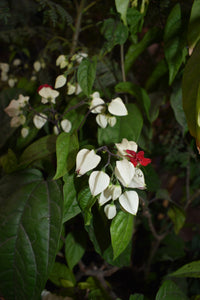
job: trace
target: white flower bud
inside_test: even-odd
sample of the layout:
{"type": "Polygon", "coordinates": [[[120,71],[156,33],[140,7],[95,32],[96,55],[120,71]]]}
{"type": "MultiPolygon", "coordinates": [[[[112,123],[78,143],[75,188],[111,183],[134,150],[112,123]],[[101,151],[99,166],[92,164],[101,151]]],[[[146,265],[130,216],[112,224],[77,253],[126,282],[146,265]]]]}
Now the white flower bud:
{"type": "Polygon", "coordinates": [[[17,58],[15,59],[14,59],[12,63],[13,63],[13,65],[17,67],[18,66],[21,64],[21,60],[17,58]]]}
{"type": "Polygon", "coordinates": [[[108,111],[112,114],[118,116],[124,116],[128,114],[128,112],[125,105],[122,100],[122,99],[118,97],[118,98],[113,99],[109,104],[108,107],[108,111]]]}
{"type": "Polygon", "coordinates": [[[123,193],[119,198],[120,205],[124,208],[124,210],[130,213],[131,214],[136,215],[138,210],[139,200],[138,194],[134,191],[127,191],[123,193]]]}
{"type": "Polygon", "coordinates": [[[61,126],[64,132],[70,132],[71,128],[72,128],[72,124],[71,123],[68,119],[65,119],[61,121],[61,126]]]}
{"type": "Polygon", "coordinates": [[[95,196],[99,194],[105,190],[108,186],[110,181],[110,178],[105,172],[101,171],[93,171],[90,176],[89,179],[89,184],[90,190],[92,195],[95,196]]]}
{"type": "Polygon", "coordinates": [[[90,170],[94,169],[99,163],[101,159],[101,158],[99,155],[95,154],[95,150],[83,149],[79,151],[76,158],[76,171],[79,177],[80,176],[81,176],[90,170]]]}
{"type": "Polygon", "coordinates": [[[98,114],[96,117],[96,121],[98,125],[102,128],[106,128],[108,122],[107,121],[107,116],[104,114],[98,114]]]}
{"type": "Polygon", "coordinates": [[[35,71],[38,72],[40,71],[41,67],[41,63],[39,61],[35,61],[33,65],[35,71]]]}
{"type": "Polygon", "coordinates": [[[35,115],[33,119],[33,122],[35,126],[37,129],[41,129],[43,127],[47,120],[47,116],[45,114],[41,113],[39,114],[41,115],[35,115]]]}
{"type": "Polygon", "coordinates": [[[112,219],[116,216],[116,212],[117,214],[116,208],[114,204],[108,204],[104,207],[104,211],[108,219],[112,219]]]}
{"type": "Polygon", "coordinates": [[[59,75],[56,79],[55,84],[55,88],[59,88],[64,86],[66,84],[67,78],[63,75],[59,75]]]}
{"type": "Polygon", "coordinates": [[[71,95],[75,93],[76,89],[75,85],[72,85],[69,81],[67,84],[68,89],[67,92],[68,95],[71,95]]]}
{"type": "Polygon", "coordinates": [[[135,173],[135,168],[132,163],[127,160],[128,159],[124,159],[120,161],[118,161],[116,162],[115,173],[115,175],[122,184],[123,186],[128,187],[135,173]]]}
{"type": "Polygon", "coordinates": [[[116,117],[112,116],[109,116],[107,117],[108,123],[111,127],[114,127],[117,121],[116,117]]]}
{"type": "Polygon", "coordinates": [[[25,127],[24,126],[21,130],[21,135],[24,139],[29,133],[29,128],[25,127]]]}
{"type": "Polygon", "coordinates": [[[100,98],[100,96],[98,92],[95,92],[91,95],[92,99],[92,100],[90,104],[90,109],[92,113],[97,114],[101,113],[105,111],[105,104],[104,100],[100,98]]]}
{"type": "Polygon", "coordinates": [[[68,65],[68,61],[67,61],[65,56],[64,55],[60,55],[56,60],[56,66],[59,66],[61,69],[66,67],[68,65]]]}

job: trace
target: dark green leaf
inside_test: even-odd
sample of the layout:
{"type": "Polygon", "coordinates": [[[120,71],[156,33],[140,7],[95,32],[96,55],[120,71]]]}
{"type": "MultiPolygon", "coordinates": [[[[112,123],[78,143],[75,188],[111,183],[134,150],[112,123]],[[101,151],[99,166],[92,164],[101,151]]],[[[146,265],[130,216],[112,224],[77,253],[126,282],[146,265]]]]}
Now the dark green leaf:
{"type": "Polygon", "coordinates": [[[66,174],[63,178],[65,183],[64,184],[63,188],[64,202],[64,207],[63,222],[65,222],[69,220],[74,217],[81,212],[77,199],[77,192],[74,183],[74,176],[76,175],[72,174],[73,175],[66,174]]]}
{"type": "Polygon", "coordinates": [[[185,300],[189,299],[187,297],[182,291],[174,282],[170,280],[165,280],[159,289],[158,294],[157,292],[155,300],[185,300]]]}
{"type": "Polygon", "coordinates": [[[194,261],[183,266],[174,272],[169,275],[169,276],[176,277],[185,277],[200,278],[200,260],[198,261],[194,261]]]}
{"type": "Polygon", "coordinates": [[[92,89],[96,74],[96,59],[94,56],[93,60],[85,59],[83,59],[79,66],[78,70],[77,75],[78,82],[83,91],[85,95],[89,97],[91,95],[92,91],[92,89]]]}
{"type": "Polygon", "coordinates": [[[126,213],[122,211],[120,211],[115,217],[112,221],[110,229],[112,246],[113,248],[113,259],[116,259],[126,248],[130,241],[132,237],[133,231],[133,220],[134,216],[128,213],[126,213]]]}
{"type": "Polygon", "coordinates": [[[74,275],[70,269],[65,265],[57,262],[55,262],[51,271],[49,278],[55,285],[60,286],[65,286],[66,288],[66,281],[68,281],[68,287],[70,286],[74,286],[76,283],[76,281],[74,275]],[[71,282],[71,285],[70,284],[71,282]]]}
{"type": "Polygon", "coordinates": [[[169,17],[168,15],[167,23],[165,27],[164,37],[165,49],[164,47],[165,55],[169,69],[169,83],[170,85],[173,81],[178,72],[181,65],[184,61],[187,54],[187,51],[186,47],[182,32],[183,29],[181,15],[181,11],[180,4],[176,4],[170,13],[169,17]]]}
{"type": "Polygon", "coordinates": [[[129,48],[125,56],[125,70],[127,74],[130,69],[131,69],[135,61],[142,52],[157,39],[159,32],[158,28],[151,28],[144,36],[142,40],[138,43],[136,44],[132,44],[129,48]]]}
{"type": "Polygon", "coordinates": [[[8,149],[8,150],[7,154],[6,154],[1,157],[0,158],[0,164],[3,168],[5,173],[11,173],[17,169],[17,158],[15,154],[12,150],[13,149],[8,149]]]}
{"type": "Polygon", "coordinates": [[[71,171],[70,170],[75,164],[76,155],[78,150],[79,146],[77,135],[78,134],[73,134],[71,135],[70,133],[62,132],[58,137],[56,143],[56,148],[57,164],[57,168],[56,173],[54,177],[54,180],[59,178],[65,175],[67,171],[71,171]]]}
{"type": "Polygon", "coordinates": [[[20,158],[20,163],[19,167],[22,166],[26,166],[37,160],[39,160],[55,152],[56,150],[56,141],[57,137],[54,135],[49,135],[39,139],[35,142],[26,148],[24,152],[22,154],[20,158]]]}
{"type": "Polygon", "coordinates": [[[163,76],[167,74],[168,70],[168,67],[165,59],[162,59],[156,66],[152,73],[149,77],[145,85],[146,90],[150,90],[156,87],[158,83],[163,76]]]}
{"type": "Polygon", "coordinates": [[[124,138],[137,142],[141,132],[143,124],[143,119],[140,111],[136,105],[134,104],[128,104],[126,106],[128,110],[128,114],[129,115],[118,118],[116,125],[113,127],[108,127],[104,129],[102,128],[98,128],[98,141],[100,145],[116,143],[120,142],[124,138]]]}
{"type": "Polygon", "coordinates": [[[190,49],[190,53],[192,51],[199,40],[200,38],[200,0],[194,0],[192,7],[189,24],[187,36],[190,49]]]}
{"type": "Polygon", "coordinates": [[[199,66],[200,64],[200,43],[198,43],[193,52],[192,55],[188,61],[184,70],[182,85],[183,99],[183,107],[186,117],[189,130],[192,136],[196,138],[197,145],[200,145],[200,125],[198,122],[198,115],[200,111],[200,95],[199,91],[200,70],[199,66]]]}
{"type": "Polygon", "coordinates": [[[130,33],[133,35],[134,35],[142,30],[141,29],[143,22],[143,16],[136,8],[132,7],[129,7],[127,11],[127,17],[126,15],[128,26],[129,24],[130,29],[130,33]]]}
{"type": "Polygon", "coordinates": [[[144,295],[140,294],[133,294],[135,295],[131,295],[129,298],[129,300],[143,300],[144,299],[144,295]]]}
{"type": "Polygon", "coordinates": [[[178,206],[172,203],[168,211],[168,215],[174,224],[174,230],[176,234],[178,234],[180,230],[183,226],[185,222],[186,217],[185,214],[184,210],[178,206]]]}
{"type": "Polygon", "coordinates": [[[68,265],[71,270],[72,270],[75,265],[79,262],[83,255],[85,251],[85,245],[84,232],[80,232],[80,230],[77,235],[76,232],[70,232],[67,236],[65,242],[65,257],[68,265]]]}
{"type": "Polygon", "coordinates": [[[89,225],[92,217],[91,210],[92,207],[96,201],[96,198],[92,196],[90,191],[89,187],[84,187],[78,194],[78,202],[83,213],[84,217],[85,225],[89,225]]]}
{"type": "Polygon", "coordinates": [[[29,299],[32,300],[39,299],[41,292],[45,285],[57,251],[62,225],[63,200],[60,188],[56,181],[45,181],[42,177],[40,172],[36,170],[29,170],[4,177],[0,182],[0,204],[1,208],[0,215],[0,221],[1,225],[0,232],[0,289],[6,300],[25,300],[29,299]]]}

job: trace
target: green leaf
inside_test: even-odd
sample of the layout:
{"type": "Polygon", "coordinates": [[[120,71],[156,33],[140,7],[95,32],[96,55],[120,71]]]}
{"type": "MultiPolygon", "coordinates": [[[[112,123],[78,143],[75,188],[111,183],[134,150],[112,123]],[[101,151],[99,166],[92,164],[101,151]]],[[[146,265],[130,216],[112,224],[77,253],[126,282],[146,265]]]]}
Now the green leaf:
{"type": "Polygon", "coordinates": [[[65,183],[64,183],[63,187],[64,203],[64,207],[63,222],[65,222],[69,220],[74,217],[81,212],[81,210],[77,200],[77,192],[75,187],[74,180],[75,175],[74,174],[68,175],[70,174],[65,174],[65,175],[63,178],[65,183]]]}
{"type": "Polygon", "coordinates": [[[167,281],[164,281],[159,289],[158,294],[157,292],[155,300],[185,300],[189,299],[187,297],[182,291],[174,282],[170,280],[165,280],[167,281]]]}
{"type": "Polygon", "coordinates": [[[50,274],[49,277],[50,281],[51,281],[56,285],[60,287],[66,287],[66,281],[68,281],[68,287],[73,286],[77,283],[76,282],[74,275],[70,269],[65,265],[58,262],[55,262],[52,269],[50,274]]]}
{"type": "Polygon", "coordinates": [[[192,51],[199,40],[200,38],[200,0],[194,0],[191,11],[190,19],[188,29],[187,37],[190,49],[190,53],[192,51]]]}
{"type": "Polygon", "coordinates": [[[176,234],[178,234],[180,230],[183,226],[185,222],[186,217],[185,214],[184,210],[178,206],[172,203],[168,211],[168,215],[174,224],[174,230],[176,234]]]}
{"type": "Polygon", "coordinates": [[[183,38],[183,32],[182,34],[183,29],[181,15],[181,9],[180,4],[176,4],[170,13],[168,17],[166,27],[165,25],[164,40],[164,46],[165,56],[168,64],[169,70],[169,83],[170,85],[173,81],[178,72],[181,65],[184,61],[187,54],[187,52],[185,42],[183,38]]]}
{"type": "Polygon", "coordinates": [[[169,275],[169,276],[176,277],[185,277],[200,278],[200,260],[198,261],[194,261],[183,266],[174,272],[169,275]]]}
{"type": "Polygon", "coordinates": [[[120,13],[122,21],[123,21],[125,25],[127,25],[126,16],[127,11],[129,3],[129,0],[115,0],[116,9],[118,13],[120,13]]]}
{"type": "Polygon", "coordinates": [[[134,104],[127,104],[126,106],[128,110],[128,114],[129,115],[118,118],[116,124],[113,128],[109,126],[104,129],[102,128],[98,128],[98,143],[101,145],[107,144],[108,145],[114,143],[120,142],[124,138],[137,142],[141,132],[143,124],[143,119],[140,111],[136,105],[134,104]]]}
{"type": "Polygon", "coordinates": [[[42,290],[43,290],[56,255],[62,226],[63,201],[62,194],[57,182],[48,180],[44,180],[41,174],[38,170],[28,170],[7,176],[1,179],[0,184],[0,221],[1,225],[0,230],[0,289],[4,298],[8,300],[32,300],[39,299],[42,290]]]}
{"type": "Polygon", "coordinates": [[[117,266],[117,267],[121,268],[126,266],[130,266],[131,262],[132,248],[132,241],[130,241],[128,245],[124,251],[114,260],[113,259],[113,249],[111,243],[109,246],[104,252],[103,255],[103,257],[106,261],[108,263],[111,265],[117,266]]]}
{"type": "Polygon", "coordinates": [[[68,265],[71,270],[72,270],[75,265],[79,262],[83,255],[85,251],[85,244],[84,232],[80,232],[80,230],[78,234],[75,233],[77,232],[70,232],[67,236],[65,242],[65,257],[68,265]]]}
{"type": "Polygon", "coordinates": [[[4,155],[0,157],[0,164],[3,168],[5,173],[11,173],[17,169],[17,158],[15,154],[12,150],[13,149],[8,149],[8,150],[7,154],[4,155]]]}
{"type": "Polygon", "coordinates": [[[144,295],[140,294],[133,294],[135,295],[131,295],[129,298],[129,300],[143,300],[144,299],[144,295]]]}
{"type": "Polygon", "coordinates": [[[183,129],[183,133],[185,133],[187,130],[188,129],[186,119],[185,114],[183,110],[182,99],[182,92],[181,85],[176,85],[173,89],[173,93],[171,94],[170,101],[171,106],[174,112],[174,114],[178,123],[180,124],[183,129]]]}
{"type": "Polygon", "coordinates": [[[188,61],[184,70],[182,83],[183,101],[183,107],[186,117],[189,130],[191,134],[196,140],[197,145],[199,148],[200,144],[200,125],[198,122],[198,117],[200,110],[200,94],[199,89],[200,67],[199,69],[200,61],[200,43],[198,43],[198,44],[195,48],[189,60],[188,61]]]}
{"type": "Polygon", "coordinates": [[[75,164],[76,155],[78,150],[79,146],[77,135],[78,134],[73,134],[71,135],[70,133],[62,132],[58,137],[56,143],[56,148],[57,164],[57,168],[56,173],[54,177],[54,180],[59,178],[65,175],[67,171],[71,171],[70,170],[75,164]]]}
{"type": "Polygon", "coordinates": [[[130,7],[129,9],[128,7],[126,18],[127,18],[127,22],[129,26],[129,30],[132,36],[133,34],[133,36],[137,33],[141,31],[143,23],[143,14],[140,13],[136,8],[132,7],[130,7]]]}
{"type": "Polygon", "coordinates": [[[150,45],[154,42],[155,42],[158,37],[159,32],[158,28],[151,28],[144,36],[142,40],[136,44],[132,44],[129,48],[125,56],[125,70],[127,74],[130,69],[131,69],[135,61],[142,52],[150,45]]]}
{"type": "Polygon", "coordinates": [[[82,60],[78,68],[77,76],[78,82],[83,91],[85,95],[89,97],[91,95],[92,91],[92,89],[96,74],[96,59],[94,56],[93,60],[85,59],[82,60]]]}
{"type": "Polygon", "coordinates": [[[130,241],[132,237],[133,231],[133,221],[134,217],[131,214],[120,211],[115,217],[112,221],[110,229],[112,246],[113,248],[113,259],[116,259],[125,249],[130,241]]]}
{"type": "Polygon", "coordinates": [[[146,90],[150,90],[156,88],[158,84],[162,77],[168,73],[168,67],[165,59],[163,59],[157,63],[155,68],[152,73],[149,77],[145,85],[146,90]]]}
{"type": "Polygon", "coordinates": [[[20,163],[19,167],[22,166],[27,166],[33,162],[37,160],[39,160],[55,152],[56,150],[56,141],[57,137],[54,135],[49,135],[39,139],[35,142],[26,148],[22,154],[20,158],[20,163]]]}
{"type": "Polygon", "coordinates": [[[89,187],[84,187],[78,194],[78,202],[83,213],[84,217],[85,225],[89,225],[92,217],[91,210],[92,207],[96,201],[96,198],[92,196],[90,191],[89,187]]]}
{"type": "Polygon", "coordinates": [[[114,46],[119,45],[121,45],[125,43],[128,37],[128,28],[121,22],[115,20],[111,18],[105,20],[101,29],[101,33],[103,34],[107,41],[102,50],[103,52],[108,51],[108,52],[112,50],[114,46]]]}
{"type": "Polygon", "coordinates": [[[147,93],[144,89],[137,85],[132,83],[133,82],[119,82],[115,87],[115,91],[117,92],[121,92],[128,93],[136,97],[138,105],[141,109],[141,111],[145,111],[147,118],[150,122],[149,110],[151,104],[150,99],[147,93]]]}

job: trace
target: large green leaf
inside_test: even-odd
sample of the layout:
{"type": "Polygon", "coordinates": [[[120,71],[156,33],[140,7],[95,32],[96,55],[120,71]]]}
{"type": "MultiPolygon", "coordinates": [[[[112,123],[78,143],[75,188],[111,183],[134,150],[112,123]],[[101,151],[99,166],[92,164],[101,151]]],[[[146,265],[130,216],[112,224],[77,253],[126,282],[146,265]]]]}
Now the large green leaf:
{"type": "Polygon", "coordinates": [[[41,173],[36,170],[28,170],[23,172],[17,173],[11,176],[7,176],[0,181],[0,221],[1,225],[0,232],[0,290],[5,299],[10,300],[35,300],[40,299],[41,292],[44,287],[55,258],[57,250],[62,224],[63,199],[62,194],[57,182],[50,180],[44,180],[41,173]]]}
{"type": "Polygon", "coordinates": [[[127,23],[126,18],[126,15],[129,3],[129,0],[115,0],[116,9],[119,14],[120,12],[121,18],[126,26],[127,23]]]}
{"type": "Polygon", "coordinates": [[[166,27],[165,25],[164,40],[164,46],[165,56],[168,64],[169,72],[169,83],[170,85],[173,81],[178,72],[181,65],[184,61],[187,54],[187,51],[185,46],[185,42],[183,38],[183,34],[182,32],[183,30],[181,14],[181,9],[180,4],[176,4],[170,13],[168,17],[166,27]]]}
{"type": "Polygon", "coordinates": [[[183,98],[183,107],[186,117],[188,125],[189,130],[192,136],[195,137],[198,148],[200,145],[200,123],[198,122],[200,110],[200,95],[199,91],[200,81],[200,43],[198,43],[186,65],[183,76],[182,86],[183,98]]]}
{"type": "Polygon", "coordinates": [[[192,51],[199,40],[200,38],[200,0],[194,0],[194,3],[193,3],[191,12],[189,24],[188,28],[188,32],[187,37],[190,49],[190,51],[192,51]]]}
{"type": "Polygon", "coordinates": [[[22,166],[26,166],[37,160],[41,159],[55,152],[56,150],[56,141],[57,137],[54,135],[49,135],[39,139],[35,142],[33,143],[25,149],[20,158],[20,163],[19,167],[22,166]]]}
{"type": "Polygon", "coordinates": [[[134,104],[128,104],[129,105],[126,105],[128,110],[128,114],[127,116],[119,117],[115,126],[113,127],[108,126],[108,127],[104,129],[102,128],[98,128],[98,141],[100,145],[106,144],[108,145],[114,143],[120,142],[124,138],[137,142],[141,132],[143,124],[143,119],[140,111],[136,105],[134,104]]]}
{"type": "Polygon", "coordinates": [[[92,91],[92,87],[95,79],[96,71],[96,59],[94,56],[93,60],[85,59],[83,59],[79,66],[78,70],[77,75],[78,82],[83,91],[85,95],[89,97],[92,91]]]}
{"type": "Polygon", "coordinates": [[[64,132],[58,136],[56,143],[56,147],[57,167],[56,173],[53,179],[57,179],[65,175],[67,171],[71,171],[70,170],[75,164],[76,155],[79,147],[78,138],[76,133],[72,134],[64,132]]]}
{"type": "Polygon", "coordinates": [[[155,300],[185,300],[189,299],[187,297],[182,291],[174,282],[170,280],[165,280],[159,289],[158,294],[157,292],[155,300]]]}
{"type": "Polygon", "coordinates": [[[110,229],[112,246],[113,248],[113,254],[115,260],[124,250],[125,250],[131,239],[133,232],[133,220],[134,216],[130,214],[120,211],[112,221],[110,229]]]}
{"type": "Polygon", "coordinates": [[[74,232],[70,232],[67,236],[65,242],[65,257],[68,265],[71,270],[72,270],[75,265],[79,262],[83,255],[85,251],[85,247],[86,241],[84,237],[84,232],[81,232],[80,229],[78,233],[74,232]]]}
{"type": "Polygon", "coordinates": [[[169,276],[176,277],[185,277],[200,278],[200,260],[198,261],[194,261],[183,266],[174,272],[169,275],[169,276]]]}
{"type": "Polygon", "coordinates": [[[65,175],[63,178],[65,183],[64,184],[63,189],[64,203],[64,207],[63,222],[65,222],[69,220],[74,217],[81,212],[81,210],[77,200],[77,192],[75,187],[74,180],[75,175],[74,174],[68,175],[70,174],[65,174],[65,175]]]}

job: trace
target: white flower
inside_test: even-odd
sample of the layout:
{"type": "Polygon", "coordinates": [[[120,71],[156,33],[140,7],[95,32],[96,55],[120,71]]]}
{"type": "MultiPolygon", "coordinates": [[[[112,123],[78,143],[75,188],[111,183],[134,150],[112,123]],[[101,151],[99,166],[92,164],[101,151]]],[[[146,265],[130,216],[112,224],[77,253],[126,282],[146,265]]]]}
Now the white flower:
{"type": "Polygon", "coordinates": [[[59,130],[57,126],[54,126],[53,129],[55,135],[58,135],[59,134],[59,130]]]}
{"type": "Polygon", "coordinates": [[[67,94],[70,95],[74,94],[76,90],[76,86],[72,84],[69,82],[67,84],[68,91],[67,89],[67,94]]]}
{"type": "Polygon", "coordinates": [[[20,107],[24,107],[28,104],[29,100],[30,97],[28,96],[24,96],[21,94],[20,94],[17,101],[19,102],[20,106],[20,107]]]}
{"type": "Polygon", "coordinates": [[[108,122],[107,121],[107,116],[104,114],[98,114],[96,117],[96,121],[98,125],[102,128],[106,128],[108,122]]]}
{"type": "Polygon", "coordinates": [[[4,110],[10,117],[18,116],[20,113],[20,104],[18,100],[13,99],[9,104],[4,110]]]}
{"type": "Polygon", "coordinates": [[[126,156],[127,155],[126,150],[131,150],[137,152],[137,148],[138,148],[137,144],[133,141],[129,141],[125,138],[124,138],[121,143],[117,143],[115,144],[118,150],[118,154],[122,156],[126,156]]]}
{"type": "Polygon", "coordinates": [[[90,190],[92,195],[95,196],[99,194],[105,190],[108,186],[110,181],[110,178],[105,172],[101,171],[93,171],[90,176],[89,179],[89,184],[90,190]]]}
{"type": "Polygon", "coordinates": [[[24,126],[21,130],[21,134],[24,139],[29,133],[29,128],[25,127],[24,126]]]}
{"type": "Polygon", "coordinates": [[[117,214],[116,208],[114,204],[108,204],[104,207],[104,211],[108,219],[112,219],[116,216],[116,212],[117,214]]]}
{"type": "Polygon", "coordinates": [[[11,88],[14,87],[14,86],[17,81],[17,79],[15,78],[9,78],[8,80],[8,84],[11,88]]]}
{"type": "Polygon", "coordinates": [[[76,89],[75,94],[78,95],[82,92],[82,90],[79,84],[77,82],[76,84],[76,89]]]}
{"type": "Polygon", "coordinates": [[[64,86],[65,85],[67,80],[66,76],[62,75],[59,75],[56,79],[55,84],[55,88],[59,88],[64,86]]]}
{"type": "Polygon", "coordinates": [[[141,169],[137,168],[135,168],[135,173],[133,178],[128,186],[128,187],[132,188],[145,189],[146,187],[144,176],[144,175],[141,169]]]}
{"type": "Polygon", "coordinates": [[[47,120],[47,116],[45,114],[41,113],[39,114],[41,115],[35,115],[33,119],[33,122],[35,126],[37,129],[41,129],[43,127],[47,120]]]}
{"type": "Polygon", "coordinates": [[[21,60],[17,58],[13,60],[13,65],[17,67],[18,66],[21,64],[21,60]]]}
{"type": "Polygon", "coordinates": [[[65,119],[61,121],[61,126],[64,132],[70,132],[71,128],[72,128],[72,124],[71,123],[68,119],[65,119]]]}
{"type": "Polygon", "coordinates": [[[59,92],[53,89],[51,88],[53,87],[46,85],[48,86],[42,86],[40,87],[38,92],[39,94],[42,98],[41,102],[44,104],[45,104],[49,102],[56,104],[55,103],[55,98],[58,97],[59,93],[59,92]]]}
{"type": "Polygon", "coordinates": [[[72,61],[74,60],[78,61],[76,62],[80,64],[83,58],[87,58],[88,56],[88,54],[86,53],[80,52],[74,55],[73,56],[71,59],[72,61]]]}
{"type": "Polygon", "coordinates": [[[122,99],[118,97],[114,99],[109,103],[108,107],[108,111],[112,114],[118,116],[124,116],[128,114],[128,112],[125,105],[122,100],[122,99]]]}
{"type": "Polygon", "coordinates": [[[108,116],[107,119],[108,123],[111,127],[115,127],[113,126],[115,125],[117,121],[116,117],[112,116],[108,116]]]}
{"type": "Polygon", "coordinates": [[[90,104],[90,108],[91,112],[95,114],[102,113],[105,109],[105,104],[104,100],[100,98],[100,96],[99,92],[95,92],[91,95],[92,99],[92,100],[90,104]]]}
{"type": "Polygon", "coordinates": [[[64,55],[60,55],[56,60],[56,66],[59,66],[61,69],[66,67],[68,65],[68,61],[67,61],[65,56],[64,55]]]}
{"type": "Polygon", "coordinates": [[[35,61],[33,65],[35,71],[38,72],[40,71],[41,67],[41,63],[39,61],[35,61]]]}
{"type": "Polygon", "coordinates": [[[9,68],[9,64],[5,63],[0,63],[0,68],[2,71],[3,72],[7,73],[8,72],[10,67],[9,68]]]}
{"type": "Polygon", "coordinates": [[[22,113],[21,115],[15,116],[11,119],[10,124],[11,127],[17,127],[24,124],[26,122],[26,118],[22,113]]]}
{"type": "Polygon", "coordinates": [[[128,159],[124,159],[120,161],[118,161],[116,162],[115,173],[115,175],[122,184],[123,186],[128,187],[131,181],[132,180],[135,173],[135,168],[132,163],[127,160],[128,159]]]}
{"type": "Polygon", "coordinates": [[[79,151],[76,158],[76,171],[79,177],[80,176],[81,176],[90,170],[94,169],[99,163],[101,159],[101,158],[99,155],[95,154],[95,150],[83,149],[79,151]]]}
{"type": "Polygon", "coordinates": [[[138,211],[139,199],[138,194],[134,191],[125,191],[119,198],[120,205],[125,209],[123,210],[125,210],[131,214],[136,215],[137,211],[138,211]]]}
{"type": "Polygon", "coordinates": [[[110,199],[115,200],[120,196],[122,192],[121,187],[120,185],[116,185],[110,184],[100,195],[98,199],[98,202],[100,206],[108,202],[110,199]]]}

